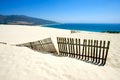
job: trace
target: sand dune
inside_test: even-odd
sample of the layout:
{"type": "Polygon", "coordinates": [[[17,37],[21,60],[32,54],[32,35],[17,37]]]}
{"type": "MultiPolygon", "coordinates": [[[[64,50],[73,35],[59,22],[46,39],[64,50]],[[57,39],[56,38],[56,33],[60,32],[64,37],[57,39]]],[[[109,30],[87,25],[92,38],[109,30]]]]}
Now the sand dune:
{"type": "MultiPolygon", "coordinates": [[[[9,25],[0,25],[0,42],[4,42],[8,43],[7,45],[3,44],[0,44],[0,80],[39,80],[37,79],[44,80],[90,80],[118,80],[120,75],[120,50],[120,41],[119,43],[120,38],[120,34],[97,33],[93,32],[83,32],[71,34],[69,30],[63,30],[50,28],[46,28],[35,26],[29,26],[9,25]],[[64,57],[58,57],[51,55],[53,54],[43,53],[37,52],[25,47],[21,47],[11,46],[11,44],[16,44],[21,43],[38,40],[50,37],[52,37],[52,38],[55,44],[56,38],[55,40],[56,36],[72,37],[76,38],[87,39],[108,40],[111,41],[110,48],[108,56],[107,63],[105,66],[97,66],[92,64],[86,63],[82,61],[70,58],[64,57]]],[[[54,45],[57,47],[57,44],[54,45]]]]}

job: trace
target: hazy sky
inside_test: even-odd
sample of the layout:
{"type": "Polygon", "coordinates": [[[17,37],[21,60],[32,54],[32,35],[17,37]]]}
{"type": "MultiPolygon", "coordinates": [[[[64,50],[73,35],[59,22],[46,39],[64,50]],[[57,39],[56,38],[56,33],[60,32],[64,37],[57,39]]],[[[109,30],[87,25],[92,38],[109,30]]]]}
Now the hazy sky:
{"type": "Polygon", "coordinates": [[[78,23],[120,23],[120,0],[0,0],[0,14],[11,15],[11,14],[20,15],[25,15],[35,17],[51,20],[59,22],[63,22],[71,23],[69,22],[78,23]]]}

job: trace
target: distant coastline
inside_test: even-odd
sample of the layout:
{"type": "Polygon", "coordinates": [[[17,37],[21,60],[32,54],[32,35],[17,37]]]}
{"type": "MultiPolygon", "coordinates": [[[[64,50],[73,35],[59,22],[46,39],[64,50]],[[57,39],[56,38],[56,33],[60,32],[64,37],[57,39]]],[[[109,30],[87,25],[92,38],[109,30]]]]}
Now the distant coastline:
{"type": "Polygon", "coordinates": [[[23,15],[0,15],[0,24],[4,24],[15,25],[38,25],[49,24],[53,24],[57,23],[57,22],[49,20],[42,19],[33,17],[31,17],[23,15]]]}

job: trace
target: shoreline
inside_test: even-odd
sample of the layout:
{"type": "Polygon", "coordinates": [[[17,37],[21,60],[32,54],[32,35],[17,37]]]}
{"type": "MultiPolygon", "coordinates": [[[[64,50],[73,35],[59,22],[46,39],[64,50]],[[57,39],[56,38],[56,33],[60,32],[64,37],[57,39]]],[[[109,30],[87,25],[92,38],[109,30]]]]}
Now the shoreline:
{"type": "Polygon", "coordinates": [[[100,23],[102,24],[94,23],[95,24],[91,23],[92,24],[88,23],[82,23],[84,24],[80,23],[65,23],[61,24],[54,24],[48,25],[50,24],[46,25],[41,25],[44,27],[53,28],[58,29],[62,29],[76,31],[82,31],[95,32],[101,32],[114,33],[120,33],[120,24],[104,24],[100,23]]]}

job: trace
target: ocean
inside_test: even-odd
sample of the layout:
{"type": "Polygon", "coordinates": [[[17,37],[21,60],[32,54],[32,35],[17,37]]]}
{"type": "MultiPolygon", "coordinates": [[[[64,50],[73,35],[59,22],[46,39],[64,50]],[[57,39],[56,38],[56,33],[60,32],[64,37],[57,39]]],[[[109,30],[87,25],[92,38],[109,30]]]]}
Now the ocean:
{"type": "Polygon", "coordinates": [[[43,25],[44,27],[48,27],[57,28],[71,30],[77,30],[86,31],[99,32],[120,32],[120,24],[76,24],[71,23],[67,24],[53,24],[47,25],[43,25]]]}

